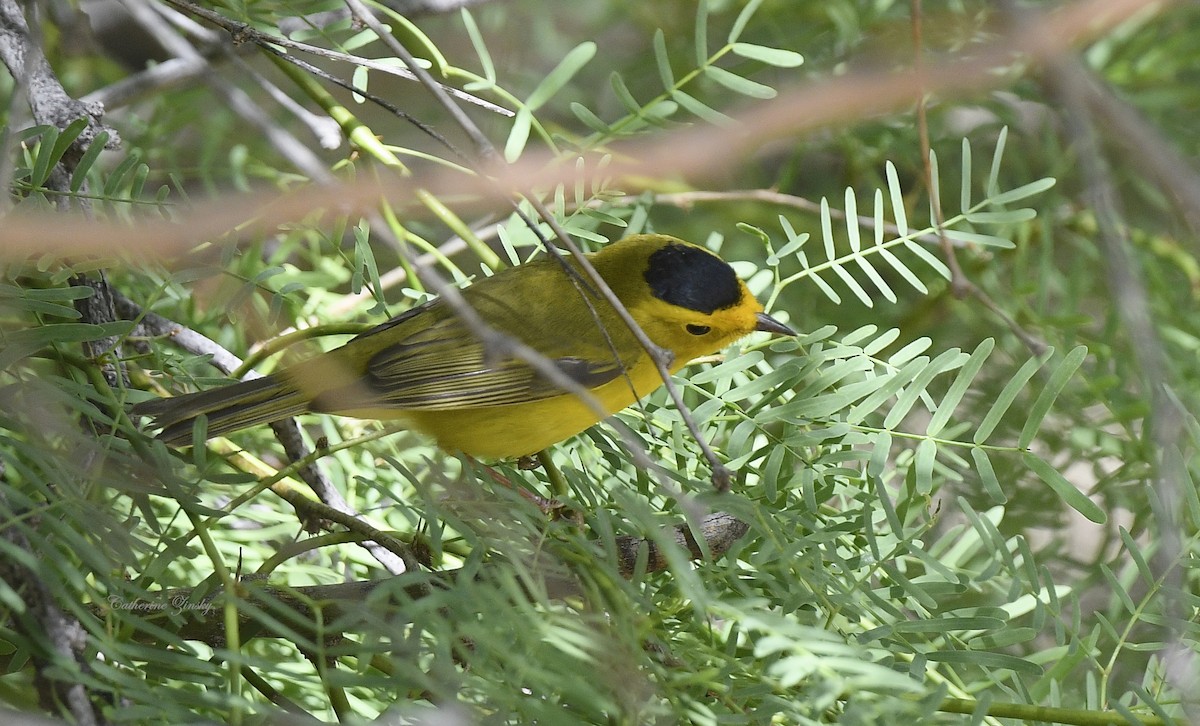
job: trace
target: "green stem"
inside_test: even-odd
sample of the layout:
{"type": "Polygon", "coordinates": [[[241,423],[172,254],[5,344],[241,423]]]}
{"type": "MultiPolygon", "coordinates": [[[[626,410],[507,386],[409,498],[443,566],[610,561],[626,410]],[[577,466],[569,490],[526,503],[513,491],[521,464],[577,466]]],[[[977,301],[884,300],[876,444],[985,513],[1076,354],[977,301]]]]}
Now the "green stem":
{"type": "MultiPolygon", "coordinates": [[[[1130,719],[1118,712],[1100,711],[1010,703],[1001,703],[993,702],[987,705],[986,715],[999,718],[1012,718],[1030,722],[1034,721],[1077,725],[1082,726],[1118,726],[1128,724],[1130,719]]],[[[974,714],[980,703],[976,700],[948,698],[940,705],[939,710],[946,713],[974,714]]],[[[1159,717],[1139,714],[1138,719],[1143,726],[1165,726],[1165,722],[1159,717]]]]}
{"type": "Polygon", "coordinates": [[[566,498],[570,493],[569,487],[560,469],[554,464],[552,456],[547,450],[537,452],[537,457],[543,468],[547,476],[551,488],[552,496],[561,499],[566,498]]]}

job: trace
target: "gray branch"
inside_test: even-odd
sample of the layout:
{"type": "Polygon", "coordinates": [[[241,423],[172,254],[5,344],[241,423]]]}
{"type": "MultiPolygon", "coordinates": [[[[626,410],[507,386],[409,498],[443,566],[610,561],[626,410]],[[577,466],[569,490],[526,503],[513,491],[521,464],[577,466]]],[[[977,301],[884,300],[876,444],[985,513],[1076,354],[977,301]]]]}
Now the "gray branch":
{"type": "Polygon", "coordinates": [[[82,118],[87,120],[87,126],[74,143],[71,151],[80,155],[103,130],[108,133],[107,148],[116,148],[121,140],[116,131],[101,123],[104,107],[97,103],[86,104],[73,98],[65,91],[34,38],[29,26],[16,0],[0,0],[0,58],[20,87],[26,88],[35,123],[64,129],[76,120],[82,118]]]}

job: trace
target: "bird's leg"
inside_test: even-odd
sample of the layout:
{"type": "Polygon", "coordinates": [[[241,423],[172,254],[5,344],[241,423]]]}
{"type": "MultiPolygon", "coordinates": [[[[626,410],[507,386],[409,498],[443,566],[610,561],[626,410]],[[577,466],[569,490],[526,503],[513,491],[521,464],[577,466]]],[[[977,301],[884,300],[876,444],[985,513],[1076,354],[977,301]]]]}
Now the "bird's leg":
{"type": "MultiPolygon", "coordinates": [[[[556,498],[547,498],[521,485],[515,484],[507,477],[490,466],[480,463],[480,465],[497,484],[513,490],[535,505],[543,515],[553,519],[567,519],[576,524],[581,524],[582,517],[579,513],[568,508],[563,502],[556,498]]],[[[546,460],[541,453],[537,457],[531,456],[522,457],[517,463],[518,468],[522,470],[530,470],[542,467],[546,460]]],[[[557,469],[552,471],[557,474],[557,469]]]]}

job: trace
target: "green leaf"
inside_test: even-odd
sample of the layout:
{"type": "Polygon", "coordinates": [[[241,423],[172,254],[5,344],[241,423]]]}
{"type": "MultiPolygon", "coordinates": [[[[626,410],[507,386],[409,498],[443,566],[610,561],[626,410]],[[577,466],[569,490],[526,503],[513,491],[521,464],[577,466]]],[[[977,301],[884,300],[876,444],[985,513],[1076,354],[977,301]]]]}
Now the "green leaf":
{"type": "Polygon", "coordinates": [[[922,357],[908,362],[904,367],[888,376],[882,377],[884,381],[880,387],[871,393],[847,412],[844,421],[853,424],[858,424],[881,406],[924,370],[929,360],[922,357]]]}
{"type": "Polygon", "coordinates": [[[949,239],[958,241],[1003,249],[1012,249],[1016,245],[1010,240],[995,236],[947,228],[943,228],[942,232],[949,239]]]}
{"type": "Polygon", "coordinates": [[[1116,597],[1120,600],[1128,615],[1136,615],[1138,611],[1138,607],[1134,604],[1133,600],[1128,591],[1105,563],[1099,563],[1101,573],[1108,584],[1108,592],[1116,597]]]}
{"type": "Polygon", "coordinates": [[[760,417],[760,421],[784,420],[795,421],[807,419],[811,420],[831,415],[844,409],[852,404],[858,399],[868,395],[886,383],[887,379],[883,377],[877,377],[849,385],[830,393],[816,396],[798,397],[787,403],[764,411],[760,417]]]}
{"type": "Polygon", "coordinates": [[[575,47],[567,55],[538,85],[525,102],[530,112],[537,110],[564,87],[595,55],[597,47],[594,42],[588,41],[575,47]]]}
{"type": "Polygon", "coordinates": [[[1119,527],[1119,533],[1128,553],[1138,569],[1140,576],[1147,585],[1152,585],[1157,579],[1148,564],[1141,550],[1141,548],[1131,534],[1123,527],[1119,527]]]}
{"type": "Polygon", "coordinates": [[[900,337],[900,330],[897,328],[890,328],[877,336],[872,340],[863,346],[863,354],[870,356],[876,356],[884,349],[890,346],[900,337]]]}
{"type": "Polygon", "coordinates": [[[868,277],[885,300],[893,304],[898,301],[898,297],[894,291],[872,265],[868,263],[865,256],[857,256],[855,260],[864,274],[868,277]]]}
{"type": "Polygon", "coordinates": [[[87,127],[88,119],[81,118],[77,118],[68,125],[59,135],[53,146],[52,153],[54,163],[58,163],[87,127]]]}
{"type": "Polygon", "coordinates": [[[888,249],[884,247],[878,247],[878,254],[911,286],[919,292],[923,294],[928,294],[928,289],[915,273],[888,249]]]}
{"type": "Polygon", "coordinates": [[[665,36],[661,28],[656,30],[653,40],[653,51],[661,82],[665,90],[669,92],[675,88],[675,82],[668,55],[665,43],[665,36]]]}
{"type": "MultiPolygon", "coordinates": [[[[855,262],[884,298],[891,303],[895,303],[899,300],[893,289],[868,260],[867,256],[881,251],[882,234],[884,222],[883,217],[883,196],[877,189],[874,196],[874,215],[875,231],[874,246],[864,254],[855,256],[855,262]]],[[[859,224],[857,218],[856,196],[851,188],[846,188],[847,218],[847,226],[852,248],[857,253],[861,247],[859,224]]]]}
{"type": "Polygon", "coordinates": [[[786,68],[798,67],[805,61],[801,54],[787,50],[741,42],[736,42],[731,45],[731,52],[741,57],[762,62],[772,66],[786,68]]]}
{"type": "Polygon", "coordinates": [[[917,491],[923,495],[929,494],[933,488],[933,470],[938,449],[936,441],[930,437],[921,441],[917,448],[914,462],[916,477],[917,491]]]}
{"type": "Polygon", "coordinates": [[[654,103],[646,108],[643,113],[644,118],[653,123],[660,124],[664,120],[675,114],[679,106],[676,102],[665,99],[654,103]]]}
{"type": "Polygon", "coordinates": [[[694,32],[694,44],[696,67],[703,67],[709,62],[708,53],[707,30],[708,8],[708,0],[700,0],[697,4],[694,32]]]}
{"type": "Polygon", "coordinates": [[[808,279],[812,280],[825,295],[835,304],[841,304],[841,299],[837,292],[822,278],[817,273],[813,272],[808,275],[808,279]]]}
{"type": "Polygon", "coordinates": [[[845,191],[844,197],[846,224],[848,236],[848,240],[851,250],[856,253],[861,250],[861,239],[858,221],[857,198],[852,187],[847,187],[845,191]]]}
{"type": "Polygon", "coordinates": [[[125,181],[125,175],[129,173],[139,163],[140,157],[136,152],[132,152],[125,157],[109,175],[104,184],[103,196],[111,197],[115,198],[119,196],[119,192],[125,181]]]}
{"type": "Polygon", "coordinates": [[[1026,222],[1035,218],[1037,214],[1036,210],[1029,208],[1016,208],[1018,209],[989,212],[969,212],[965,214],[965,219],[972,224],[992,225],[1007,224],[1016,224],[1026,222]]]}
{"type": "Polygon", "coordinates": [[[776,90],[766,85],[744,78],[717,66],[704,66],[704,74],[709,78],[735,93],[758,99],[773,99],[777,94],[776,90]]]}
{"type": "Polygon", "coordinates": [[[580,214],[602,222],[603,223],[619,227],[626,227],[629,222],[608,212],[601,209],[586,207],[580,208],[580,214]]]}
{"type": "Polygon", "coordinates": [[[1040,357],[1028,359],[1002,390],[980,424],[972,439],[974,444],[984,444],[1024,386],[1053,352],[1053,347],[1040,357]]]}
{"type": "Polygon", "coordinates": [[[780,224],[787,238],[788,242],[775,253],[781,258],[784,258],[800,248],[810,237],[809,233],[797,233],[788,219],[781,214],[778,217],[780,224]]]}
{"type": "Polygon", "coordinates": [[[956,378],[931,418],[926,428],[926,435],[931,436],[937,436],[942,431],[967,390],[993,349],[995,342],[993,338],[987,338],[980,343],[959,372],[956,378]]]}
{"type": "Polygon", "coordinates": [[[79,192],[86,180],[88,174],[101,154],[104,150],[109,138],[108,131],[100,131],[93,139],[81,158],[72,174],[70,185],[70,192],[79,192]]]}
{"type": "MultiPolygon", "coordinates": [[[[890,492],[888,492],[881,474],[871,474],[869,479],[873,485],[878,504],[883,510],[893,536],[899,540],[905,537],[902,521],[894,506],[890,492]]],[[[879,444],[873,454],[872,461],[882,451],[884,458],[888,453],[879,444]]],[[[886,442],[890,445],[890,439],[886,442]]]]}
{"type": "Polygon", "coordinates": [[[71,286],[55,288],[23,288],[15,286],[0,284],[0,309],[18,310],[71,319],[78,319],[82,315],[71,305],[63,303],[88,298],[93,294],[92,288],[87,286],[71,286]]]}
{"type": "Polygon", "coordinates": [[[727,41],[730,45],[736,43],[744,30],[750,19],[762,3],[762,0],[750,0],[736,18],[727,37],[727,41]]]}
{"type": "Polygon", "coordinates": [[[985,190],[985,194],[989,197],[993,197],[999,194],[999,186],[998,181],[1004,149],[1006,145],[1006,141],[1009,127],[1005,126],[1001,128],[993,155],[992,162],[985,190]]]}
{"type": "Polygon", "coordinates": [[[991,630],[1005,627],[1006,620],[996,617],[976,616],[974,617],[944,617],[925,620],[903,621],[892,626],[895,632],[926,633],[934,633],[955,631],[991,630]]]}
{"type": "Polygon", "coordinates": [[[1000,485],[991,462],[985,450],[979,447],[972,447],[971,452],[975,468],[985,492],[994,504],[1003,504],[1007,503],[1007,498],[1000,485]]]}
{"type": "Polygon", "coordinates": [[[888,365],[893,366],[899,366],[904,364],[922,354],[932,346],[932,340],[927,337],[922,337],[912,341],[905,345],[899,350],[890,355],[887,360],[888,365]]]}
{"type": "Polygon", "coordinates": [[[834,272],[859,300],[863,305],[869,308],[873,307],[873,299],[855,278],[840,264],[836,264],[831,268],[834,272]]]}
{"type": "Polygon", "coordinates": [[[252,283],[256,285],[260,285],[271,278],[284,273],[286,269],[281,266],[270,266],[259,271],[252,279],[252,283]]]}
{"type": "Polygon", "coordinates": [[[127,335],[131,331],[133,323],[128,320],[101,324],[75,323],[64,323],[45,325],[33,328],[28,328],[6,333],[3,340],[4,346],[0,351],[0,369],[6,369],[14,363],[45,348],[56,344],[77,343],[127,335]]]}
{"type": "Polygon", "coordinates": [[[641,106],[628,89],[623,79],[620,74],[614,71],[610,76],[610,84],[618,100],[625,108],[628,113],[638,115],[641,113],[641,106]]]}
{"type": "Polygon", "coordinates": [[[902,238],[907,236],[909,232],[902,190],[900,186],[895,165],[889,160],[885,165],[885,173],[896,226],[902,238]]]}
{"type": "Polygon", "coordinates": [[[928,660],[936,662],[972,665],[989,669],[1007,669],[1017,672],[1040,676],[1043,672],[1041,666],[1019,657],[999,653],[975,651],[937,651],[924,654],[928,660]]]}
{"type": "Polygon", "coordinates": [[[1069,352],[1059,366],[1055,369],[1033,405],[1019,437],[1018,446],[1023,449],[1030,445],[1055,400],[1065,387],[1067,383],[1087,355],[1087,347],[1080,345],[1069,352]]]}
{"type": "MultiPolygon", "coordinates": [[[[396,22],[397,27],[391,31],[410,51],[413,56],[426,56],[439,75],[446,77],[452,67],[433,41],[420,29],[403,15],[391,9],[385,4],[380,4],[376,6],[396,22]]],[[[426,59],[417,57],[416,60],[421,61],[426,59]]]]}
{"type": "Polygon", "coordinates": [[[1091,521],[1098,524],[1105,524],[1107,520],[1106,513],[1092,500],[1084,494],[1070,482],[1056,469],[1039,457],[1029,452],[1023,452],[1022,461],[1069,506],[1091,521]]]}
{"type": "MultiPolygon", "coordinates": [[[[369,28],[364,28],[359,32],[348,38],[341,43],[341,47],[344,52],[348,52],[356,50],[372,43],[376,42],[379,38],[375,31],[369,28]]],[[[386,24],[384,27],[389,28],[386,24]]]]}
{"type": "Polygon", "coordinates": [[[592,130],[601,134],[607,134],[611,132],[610,127],[606,124],[588,108],[577,102],[572,102],[569,107],[573,114],[582,122],[592,130]]]}
{"type": "Polygon", "coordinates": [[[944,351],[931,361],[920,373],[909,387],[900,397],[885,419],[884,426],[890,429],[896,428],[906,417],[919,396],[924,393],[929,385],[936,376],[958,364],[962,353],[957,348],[944,351]]]}
{"type": "Polygon", "coordinates": [[[961,143],[961,152],[962,156],[961,167],[960,210],[964,212],[971,208],[971,184],[973,176],[972,171],[972,166],[971,147],[968,139],[964,137],[961,143]]]}
{"type": "Polygon", "coordinates": [[[55,128],[50,128],[42,136],[34,158],[29,179],[30,186],[37,188],[44,187],[55,163],[54,150],[60,132],[55,128]]]}
{"type": "Polygon", "coordinates": [[[514,162],[520,157],[528,140],[532,122],[532,116],[528,108],[522,107],[517,111],[511,131],[505,145],[504,156],[509,163],[514,162]]]}
{"type": "Polygon", "coordinates": [[[909,240],[905,240],[902,245],[913,254],[919,258],[940,275],[947,280],[951,279],[951,274],[949,268],[938,258],[925,247],[919,243],[909,240]]]}
{"type": "MultiPolygon", "coordinates": [[[[882,477],[889,459],[892,442],[891,432],[882,429],[874,438],[872,445],[872,451],[866,471],[871,477],[882,477]]],[[[897,520],[893,525],[893,529],[898,538],[904,536],[897,520]]],[[[881,499],[888,499],[888,497],[881,494],[881,499]]]]}
{"type": "Polygon", "coordinates": [[[820,217],[822,237],[826,259],[831,260],[836,259],[836,250],[833,235],[833,226],[829,204],[826,197],[822,197],[820,205],[820,217]]]}
{"type": "Polygon", "coordinates": [[[1047,190],[1054,186],[1056,181],[1053,177],[1047,177],[1021,186],[995,196],[988,200],[990,205],[997,206],[1006,204],[1024,199],[1047,190]]]}
{"type": "Polygon", "coordinates": [[[363,284],[368,284],[377,298],[382,292],[382,285],[379,279],[378,266],[369,239],[370,235],[368,226],[364,224],[356,225],[354,232],[355,241],[354,258],[354,276],[360,279],[364,277],[363,284]]]}
{"type": "MultiPolygon", "coordinates": [[[[357,66],[352,74],[351,85],[359,91],[369,91],[369,69],[365,66],[357,66]]],[[[352,97],[355,102],[361,104],[365,102],[366,98],[359,93],[352,91],[352,97]]]]}
{"type": "Polygon", "coordinates": [[[497,79],[494,64],[478,27],[472,15],[467,8],[463,7],[460,12],[461,17],[472,45],[479,59],[484,77],[494,86],[497,79]]]}
{"type": "Polygon", "coordinates": [[[709,107],[681,90],[674,90],[670,92],[671,98],[687,111],[708,122],[718,126],[730,126],[734,124],[734,120],[724,114],[709,107]]]}
{"type": "Polygon", "coordinates": [[[942,199],[940,188],[940,170],[938,164],[936,151],[930,150],[928,155],[930,164],[929,183],[929,218],[932,220],[938,220],[939,216],[933,205],[935,199],[939,201],[942,199]]]}
{"type": "Polygon", "coordinates": [[[131,199],[140,199],[143,197],[144,185],[150,170],[148,165],[144,164],[139,164],[134,171],[133,178],[131,182],[129,195],[131,199]]]}

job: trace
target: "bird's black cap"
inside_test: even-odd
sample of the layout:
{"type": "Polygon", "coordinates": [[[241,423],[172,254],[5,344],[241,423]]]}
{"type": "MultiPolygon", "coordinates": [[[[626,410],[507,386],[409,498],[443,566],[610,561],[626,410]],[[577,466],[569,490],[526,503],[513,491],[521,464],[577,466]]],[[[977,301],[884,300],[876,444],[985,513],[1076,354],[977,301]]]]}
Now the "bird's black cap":
{"type": "Polygon", "coordinates": [[[674,305],[707,314],[719,309],[732,308],[741,301],[742,289],[732,268],[717,256],[697,247],[671,243],[650,254],[644,276],[655,298],[674,305]]]}

